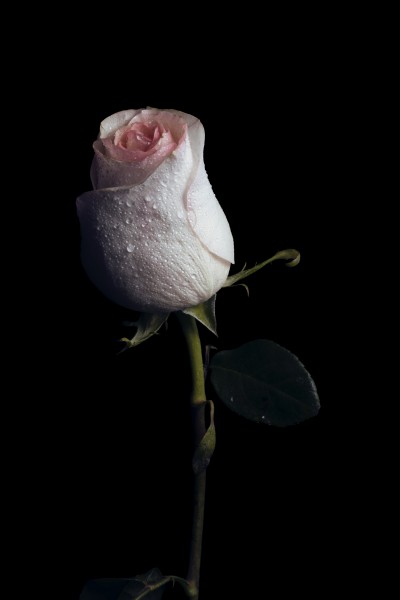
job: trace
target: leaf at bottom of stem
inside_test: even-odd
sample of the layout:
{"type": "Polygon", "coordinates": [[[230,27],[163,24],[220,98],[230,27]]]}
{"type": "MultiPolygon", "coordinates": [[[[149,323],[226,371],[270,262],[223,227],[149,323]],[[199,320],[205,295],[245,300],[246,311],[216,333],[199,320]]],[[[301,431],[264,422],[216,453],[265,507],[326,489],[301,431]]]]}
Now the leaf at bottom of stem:
{"type": "Polygon", "coordinates": [[[163,576],[159,569],[153,568],[145,574],[139,575],[131,579],[102,579],[89,581],[81,593],[80,600],[160,600],[166,588],[164,587],[169,583],[179,583],[184,589],[187,595],[190,589],[190,584],[184,579],[174,576],[163,576]]]}

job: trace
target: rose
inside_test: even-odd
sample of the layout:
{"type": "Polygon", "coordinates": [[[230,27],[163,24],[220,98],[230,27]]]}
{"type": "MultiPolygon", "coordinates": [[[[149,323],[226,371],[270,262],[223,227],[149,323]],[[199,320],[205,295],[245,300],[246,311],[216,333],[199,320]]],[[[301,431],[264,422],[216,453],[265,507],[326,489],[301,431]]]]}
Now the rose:
{"type": "Polygon", "coordinates": [[[99,138],[94,143],[94,156],[91,173],[94,190],[83,194],[76,200],[82,238],[81,255],[84,267],[90,279],[108,298],[127,308],[147,312],[170,312],[194,306],[206,301],[222,287],[234,258],[232,235],[226,218],[211,188],[203,163],[204,128],[198,119],[188,114],[173,110],[146,109],[122,111],[107,118],[101,123],[99,138]]]}

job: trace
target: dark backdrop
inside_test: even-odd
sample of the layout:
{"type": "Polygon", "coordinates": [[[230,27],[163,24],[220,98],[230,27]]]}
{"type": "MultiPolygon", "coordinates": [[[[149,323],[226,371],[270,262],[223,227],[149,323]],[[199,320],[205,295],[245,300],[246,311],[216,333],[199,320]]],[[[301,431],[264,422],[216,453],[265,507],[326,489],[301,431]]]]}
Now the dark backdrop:
{"type": "MultiPolygon", "coordinates": [[[[228,349],[257,337],[272,339],[295,353],[310,371],[319,389],[322,408],[319,416],[296,427],[277,429],[246,422],[216,403],[217,449],[209,470],[202,581],[203,598],[277,598],[295,591],[322,597],[337,581],[336,567],[326,558],[339,535],[346,483],[337,434],[338,406],[333,384],[332,342],[341,327],[336,312],[340,292],[331,277],[330,241],[338,199],[337,175],[342,164],[334,146],[343,86],[337,87],[337,57],[331,45],[324,42],[324,31],[300,31],[294,22],[288,31],[283,21],[277,34],[271,25],[246,44],[240,37],[240,27],[228,44],[219,36],[220,29],[204,30],[195,42],[176,30],[173,44],[159,41],[156,50],[133,37],[130,44],[121,33],[95,31],[87,25],[74,30],[75,40],[65,39],[57,47],[57,67],[44,77],[49,115],[62,129],[63,143],[51,149],[53,162],[48,175],[55,191],[46,198],[48,213],[57,225],[49,227],[40,241],[48,252],[43,271],[49,290],[41,299],[41,324],[46,330],[46,355],[38,358],[45,384],[38,412],[51,422],[38,441],[46,494],[44,511],[51,524],[50,545],[62,595],[76,600],[82,587],[90,578],[131,576],[157,566],[164,572],[185,575],[190,518],[190,422],[187,404],[189,385],[185,350],[176,323],[138,348],[117,356],[117,339],[127,333],[121,323],[132,315],[105,299],[87,280],[79,260],[79,227],[75,212],[75,198],[90,187],[91,146],[101,120],[116,111],[147,106],[182,110],[200,117],[206,130],[205,163],[213,189],[228,218],[235,239],[236,263],[233,270],[260,262],[282,248],[298,248],[303,258],[298,268],[288,269],[279,262],[249,278],[250,297],[240,288],[220,292],[217,304],[219,340],[202,330],[203,341],[228,349]],[[124,38],[122,48],[112,36],[124,38]],[[269,595],[271,589],[279,589],[279,596],[269,595]]],[[[172,33],[166,22],[155,27],[167,38],[172,33]]]]}

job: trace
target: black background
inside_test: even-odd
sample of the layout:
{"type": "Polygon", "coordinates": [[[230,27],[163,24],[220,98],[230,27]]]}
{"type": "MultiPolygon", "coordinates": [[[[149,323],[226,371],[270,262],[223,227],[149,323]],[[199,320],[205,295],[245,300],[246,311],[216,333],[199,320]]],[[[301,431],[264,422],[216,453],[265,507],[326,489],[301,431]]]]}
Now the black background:
{"type": "Polygon", "coordinates": [[[105,299],[87,280],[79,260],[79,226],[75,212],[75,198],[90,187],[91,146],[103,118],[122,109],[147,106],[178,109],[198,116],[206,130],[205,163],[213,189],[229,220],[235,241],[236,269],[262,261],[279,250],[292,247],[301,251],[302,261],[294,270],[276,262],[248,280],[250,298],[242,288],[221,291],[217,300],[218,340],[202,330],[203,341],[227,349],[256,338],[270,338],[294,352],[311,372],[320,393],[321,415],[296,427],[278,430],[247,422],[216,403],[217,449],[209,469],[202,581],[203,598],[248,598],[281,597],[294,591],[320,597],[339,583],[347,565],[342,556],[339,569],[327,556],[336,540],[341,540],[343,511],[352,511],[345,493],[351,469],[342,470],[346,425],[338,435],[339,413],[346,399],[336,395],[333,350],[341,325],[337,310],[341,292],[332,275],[332,234],[338,209],[338,181],[345,166],[337,150],[342,104],[347,88],[343,73],[339,76],[340,42],[328,28],[307,26],[307,15],[297,22],[296,15],[256,27],[256,15],[230,30],[229,22],[211,24],[210,18],[190,32],[185,21],[172,27],[169,12],[157,17],[123,16],[124,25],[74,23],[73,40],[51,31],[40,61],[38,89],[48,89],[48,117],[62,128],[63,143],[53,149],[48,177],[54,192],[45,197],[46,209],[57,226],[46,227],[43,235],[45,294],[41,294],[39,325],[45,332],[43,353],[35,357],[35,378],[43,397],[34,410],[36,419],[43,419],[38,438],[39,458],[35,458],[34,475],[40,472],[46,494],[39,496],[40,507],[50,525],[49,548],[60,590],[57,596],[76,600],[85,582],[91,578],[132,576],[157,566],[165,573],[185,575],[190,518],[190,419],[187,402],[190,383],[184,345],[173,318],[167,330],[136,349],[117,356],[118,338],[127,333],[121,322],[133,316],[105,299]],[[137,34],[136,23],[144,17],[149,36],[137,34]],[[56,56],[57,68],[45,69],[52,49],[56,56]]]}

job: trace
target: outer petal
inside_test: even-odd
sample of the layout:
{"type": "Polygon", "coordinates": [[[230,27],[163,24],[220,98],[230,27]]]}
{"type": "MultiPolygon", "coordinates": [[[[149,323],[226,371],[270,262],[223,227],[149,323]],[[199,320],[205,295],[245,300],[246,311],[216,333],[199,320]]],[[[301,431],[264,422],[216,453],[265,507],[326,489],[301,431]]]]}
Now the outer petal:
{"type": "Polygon", "coordinates": [[[81,223],[82,239],[82,261],[91,280],[109,298],[126,307],[147,312],[168,312],[196,305],[210,298],[223,284],[228,274],[230,263],[210,252],[194,231],[186,210],[186,196],[194,166],[191,144],[187,138],[178,149],[161,164],[152,175],[142,183],[135,186],[100,190],[86,193],[78,199],[78,212],[81,223]]]}
{"type": "Polygon", "coordinates": [[[144,160],[131,163],[120,161],[104,156],[101,140],[96,140],[93,145],[95,153],[92,164],[90,174],[94,189],[99,189],[139,184],[145,181],[149,176],[159,165],[163,158],[157,154],[150,156],[144,160]]]}
{"type": "Polygon", "coordinates": [[[223,211],[214,194],[205,169],[203,157],[205,133],[202,123],[198,121],[188,129],[193,158],[193,168],[186,198],[186,206],[190,223],[194,231],[204,245],[214,254],[234,264],[234,244],[229,224],[223,211]]]}
{"type": "Polygon", "coordinates": [[[119,128],[125,125],[134,117],[138,114],[142,112],[142,109],[135,110],[134,108],[129,110],[121,111],[110,116],[103,120],[100,125],[100,129],[99,138],[105,138],[110,136],[116,132],[119,128]]]}
{"type": "Polygon", "coordinates": [[[205,169],[203,156],[205,137],[204,128],[200,120],[192,115],[173,109],[166,109],[171,113],[178,115],[186,121],[193,160],[193,167],[187,191],[185,206],[188,212],[189,221],[194,231],[201,241],[212,253],[234,264],[234,243],[229,224],[223,211],[213,191],[205,169]]]}
{"type": "MultiPolygon", "coordinates": [[[[164,110],[168,112],[169,113],[174,114],[184,119],[188,126],[190,127],[199,123],[199,119],[196,117],[188,113],[185,113],[181,111],[174,109],[162,109],[164,112],[164,110]]],[[[146,110],[150,110],[160,112],[160,109],[156,109],[148,106],[146,110]]]]}

